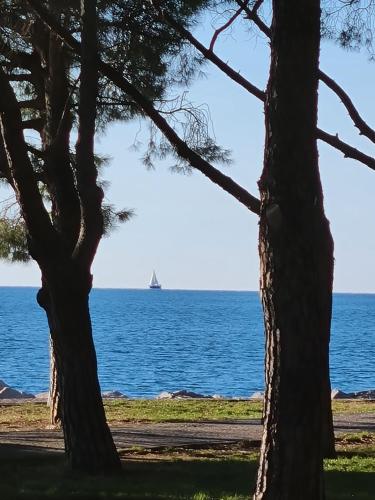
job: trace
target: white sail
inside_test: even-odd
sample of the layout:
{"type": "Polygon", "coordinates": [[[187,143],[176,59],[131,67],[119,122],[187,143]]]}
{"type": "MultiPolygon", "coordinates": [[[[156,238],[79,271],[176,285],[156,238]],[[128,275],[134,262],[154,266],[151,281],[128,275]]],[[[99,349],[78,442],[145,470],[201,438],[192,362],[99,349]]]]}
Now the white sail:
{"type": "Polygon", "coordinates": [[[156,274],[154,270],[149,284],[150,289],[151,288],[161,288],[161,286],[158,281],[156,275],[156,274]]]}

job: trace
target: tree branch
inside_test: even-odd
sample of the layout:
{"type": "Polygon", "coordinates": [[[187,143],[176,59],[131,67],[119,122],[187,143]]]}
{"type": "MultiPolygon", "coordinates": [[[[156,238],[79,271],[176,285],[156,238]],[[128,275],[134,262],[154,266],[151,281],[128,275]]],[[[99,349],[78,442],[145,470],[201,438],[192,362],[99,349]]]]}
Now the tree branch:
{"type": "MultiPolygon", "coordinates": [[[[32,129],[41,132],[43,128],[44,124],[44,120],[41,118],[32,118],[34,119],[24,120],[22,123],[22,128],[25,129],[32,129]]],[[[20,108],[20,104],[22,103],[17,103],[20,108]]]]}
{"type": "Polygon", "coordinates": [[[43,108],[43,104],[40,99],[36,98],[35,99],[31,99],[20,101],[18,101],[18,103],[21,109],[22,108],[29,109],[40,110],[43,108]]]}
{"type": "MultiPolygon", "coordinates": [[[[234,14],[224,25],[217,29],[215,31],[210,43],[209,50],[212,51],[219,35],[229,27],[230,27],[232,23],[236,20],[243,10],[241,6],[234,14]]],[[[249,0],[246,0],[247,5],[249,0]]]]}
{"type": "Polygon", "coordinates": [[[326,85],[340,98],[355,126],[359,130],[360,134],[365,136],[371,141],[375,144],[375,130],[370,127],[362,118],[350,98],[348,94],[331,78],[322,71],[320,69],[319,74],[319,79],[326,85]]]}
{"type": "Polygon", "coordinates": [[[259,6],[264,2],[260,1],[256,2],[252,9],[246,4],[248,3],[241,0],[236,0],[236,2],[243,10],[246,14],[246,17],[250,20],[254,22],[260,31],[264,33],[267,37],[271,37],[271,30],[261,19],[258,15],[259,6]]]}
{"type": "Polygon", "coordinates": [[[43,151],[42,151],[27,143],[27,150],[35,156],[43,160],[45,159],[46,153],[43,151]]]}
{"type": "Polygon", "coordinates": [[[43,252],[49,253],[54,251],[56,240],[56,235],[39,191],[27,150],[27,145],[24,139],[21,115],[16,97],[6,75],[0,66],[0,108],[1,130],[7,156],[11,176],[14,183],[17,198],[25,221],[32,245],[31,251],[39,263],[39,258],[45,256],[43,252]]]}
{"type": "MultiPolygon", "coordinates": [[[[121,89],[132,97],[145,114],[149,116],[150,118],[169,141],[179,155],[190,163],[190,165],[200,171],[211,180],[234,197],[251,211],[259,216],[260,206],[259,200],[230,178],[218,170],[192,150],[176,133],[163,117],[157,112],[152,103],[135,88],[129,81],[124,78],[122,74],[104,62],[98,56],[98,67],[102,74],[110,80],[121,89]]],[[[49,13],[38,0],[27,0],[32,7],[49,28],[59,35],[66,45],[78,55],[80,55],[80,43],[65,30],[49,13]]]]}
{"type": "Polygon", "coordinates": [[[350,145],[343,141],[339,139],[338,135],[332,135],[318,128],[317,129],[317,138],[328,144],[343,153],[345,158],[351,158],[356,160],[364,164],[373,170],[375,170],[375,158],[367,155],[350,145]]]}
{"type": "MultiPolygon", "coordinates": [[[[327,86],[340,98],[355,126],[359,130],[360,134],[366,136],[371,142],[375,143],[375,130],[369,126],[361,116],[348,95],[341,86],[321,70],[319,70],[318,77],[327,86]]],[[[251,10],[243,0],[236,0],[236,3],[245,11],[248,18],[255,23],[258,28],[266,35],[269,37],[271,36],[271,30],[260,18],[257,13],[259,6],[255,5],[251,10]]]]}
{"type": "Polygon", "coordinates": [[[34,81],[33,77],[31,74],[27,74],[25,73],[23,74],[7,74],[8,79],[9,81],[22,82],[26,82],[33,83],[34,81]]]}
{"type": "Polygon", "coordinates": [[[36,54],[30,54],[25,52],[21,52],[12,50],[10,50],[4,54],[6,59],[10,62],[5,64],[11,68],[20,68],[25,69],[31,71],[36,67],[40,68],[39,60],[36,54]]]}
{"type": "Polygon", "coordinates": [[[2,134],[0,134],[0,174],[1,178],[6,179],[10,185],[14,188],[14,184],[12,179],[6,150],[4,144],[2,134]]]}
{"type": "Polygon", "coordinates": [[[79,119],[78,132],[78,137],[76,145],[76,167],[77,187],[81,203],[82,221],[80,234],[73,255],[85,261],[90,267],[94,258],[98,244],[103,233],[103,218],[101,204],[104,196],[103,191],[97,184],[97,172],[94,155],[94,146],[96,111],[98,88],[98,70],[96,0],[81,0],[81,12],[82,28],[80,49],[81,61],[81,73],[79,95],[79,104],[78,115],[79,119]]]}
{"type": "Polygon", "coordinates": [[[237,72],[216,55],[209,49],[208,49],[202,44],[187,30],[179,23],[165,10],[160,7],[160,2],[154,0],[152,2],[160,18],[166,22],[178,32],[183,37],[191,43],[202,55],[213,63],[229,77],[244,88],[254,96],[263,101],[265,100],[265,92],[261,90],[254,85],[237,72]]]}

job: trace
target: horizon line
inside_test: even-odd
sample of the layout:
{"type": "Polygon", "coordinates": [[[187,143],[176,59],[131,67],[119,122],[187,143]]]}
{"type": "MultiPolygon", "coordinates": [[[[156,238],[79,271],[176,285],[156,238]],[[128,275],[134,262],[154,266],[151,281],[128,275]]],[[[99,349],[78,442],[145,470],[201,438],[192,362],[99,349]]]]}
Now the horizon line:
{"type": "MultiPolygon", "coordinates": [[[[236,292],[255,293],[259,294],[259,290],[243,289],[225,289],[203,288],[162,288],[159,292],[168,291],[191,291],[200,292],[198,291],[207,292],[236,292]]],[[[107,286],[93,286],[92,290],[135,290],[139,291],[146,290],[150,289],[147,287],[129,287],[107,286]]],[[[333,290],[333,294],[371,295],[375,295],[375,291],[339,291],[333,290]]],[[[0,288],[31,288],[36,289],[40,288],[40,285],[16,285],[0,284],[0,288]]]]}

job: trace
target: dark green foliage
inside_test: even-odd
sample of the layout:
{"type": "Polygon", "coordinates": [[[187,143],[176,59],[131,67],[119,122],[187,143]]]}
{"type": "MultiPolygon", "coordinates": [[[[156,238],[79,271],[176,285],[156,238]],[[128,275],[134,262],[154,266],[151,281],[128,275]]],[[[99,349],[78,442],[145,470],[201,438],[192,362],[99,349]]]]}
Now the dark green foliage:
{"type": "Polygon", "coordinates": [[[323,36],[334,40],[346,49],[353,50],[358,50],[364,46],[369,52],[372,59],[374,54],[375,5],[374,0],[327,0],[322,3],[322,32],[323,36]]]}
{"type": "Polygon", "coordinates": [[[135,213],[132,209],[128,209],[116,210],[114,206],[110,204],[105,204],[105,202],[102,206],[103,222],[103,236],[108,236],[112,231],[116,229],[119,224],[129,221],[135,214],[135,213]]]}
{"type": "Polygon", "coordinates": [[[0,218],[0,259],[12,262],[28,262],[30,258],[28,251],[26,233],[24,223],[19,219],[0,218]]]}
{"type": "MultiPolygon", "coordinates": [[[[159,19],[151,2],[139,0],[116,1],[112,2],[101,0],[98,4],[100,57],[118,70],[146,96],[153,101],[191,148],[207,160],[230,163],[229,152],[219,147],[212,138],[212,130],[208,108],[197,106],[187,100],[184,92],[181,97],[169,99],[166,92],[173,86],[188,84],[199,68],[202,61],[185,41],[166,23],[159,19]]],[[[44,100],[43,47],[48,45],[49,34],[30,8],[21,1],[0,0],[2,15],[0,22],[0,62],[15,79],[12,84],[20,101],[23,120],[47,119],[44,100]]],[[[142,113],[132,99],[105,78],[100,76],[97,117],[97,130],[105,131],[107,125],[116,120],[128,120],[142,113]]],[[[49,148],[43,131],[40,140],[35,132],[27,134],[30,145],[30,158],[39,182],[39,187],[54,222],[58,225],[51,187],[46,178],[45,148],[49,148]]],[[[23,223],[4,217],[1,235],[4,247],[0,258],[25,261],[26,235],[23,223]]],[[[179,157],[171,146],[151,125],[149,140],[143,159],[147,167],[152,167],[154,160],[170,156],[174,158],[173,170],[189,174],[192,168],[179,157]]],[[[72,126],[77,122],[79,75],[79,61],[69,50],[64,49],[69,89],[64,113],[69,113],[72,126]]],[[[184,27],[190,28],[204,8],[215,3],[207,0],[196,0],[174,1],[169,0],[162,3],[184,27]]],[[[80,0],[49,1],[49,7],[54,14],[75,37],[80,38],[80,0]]],[[[103,208],[104,224],[104,234],[108,234],[117,224],[128,220],[134,213],[130,210],[119,210],[106,203],[103,208]]],[[[72,170],[75,170],[75,156],[71,145],[70,161],[72,170]]],[[[96,163],[99,170],[109,159],[97,158],[96,163]]],[[[103,189],[107,186],[105,181],[99,181],[103,189]]],[[[21,220],[17,213],[15,220],[21,220]]]]}
{"type": "MultiPolygon", "coordinates": [[[[167,87],[176,83],[187,83],[193,75],[200,59],[191,55],[190,50],[178,34],[164,22],[158,20],[151,2],[138,0],[108,2],[104,0],[98,3],[100,54],[103,60],[122,72],[144,95],[153,100],[163,99],[167,87]]],[[[10,49],[21,50],[31,54],[33,49],[28,43],[28,36],[20,36],[20,32],[26,33],[34,17],[21,1],[10,2],[2,0],[0,5],[3,16],[0,22],[0,61],[5,58],[10,49]],[[16,30],[9,30],[10,24],[16,30]]],[[[131,99],[102,77],[100,83],[99,114],[99,126],[104,127],[109,121],[129,119],[140,112],[135,104],[131,99]]],[[[49,2],[51,8],[73,34],[79,32],[79,0],[70,0],[66,2],[59,1],[49,2]]],[[[175,16],[184,26],[189,27],[194,18],[209,2],[205,0],[164,2],[175,16]]],[[[32,96],[33,90],[29,84],[21,84],[20,92],[32,96]]],[[[72,85],[74,82],[74,67],[78,65],[72,56],[72,85]]],[[[75,101],[75,92],[71,95],[75,101]]]]}
{"type": "MultiPolygon", "coordinates": [[[[133,0],[108,2],[104,0],[98,2],[100,57],[118,70],[146,96],[155,102],[192,148],[208,160],[228,162],[228,152],[216,145],[210,134],[210,119],[208,113],[186,101],[185,97],[168,99],[166,92],[172,85],[187,84],[194,75],[202,60],[191,52],[191,48],[168,24],[159,19],[151,2],[133,0]]],[[[43,78],[44,56],[40,56],[41,47],[48,45],[48,32],[24,1],[0,0],[2,15],[0,22],[0,62],[15,79],[12,84],[20,101],[25,103],[21,108],[23,120],[45,119],[43,78]]],[[[127,120],[143,113],[132,99],[105,78],[100,77],[100,87],[98,100],[97,129],[104,131],[109,123],[118,120],[127,120]]],[[[80,0],[56,0],[48,2],[49,8],[74,36],[80,38],[80,0]]],[[[73,127],[77,120],[79,76],[79,61],[69,50],[64,49],[69,85],[69,99],[65,104],[65,113],[69,113],[73,127]]],[[[214,2],[206,0],[169,1],[163,3],[181,24],[189,28],[202,10],[214,2]]],[[[155,158],[159,159],[171,155],[176,158],[175,170],[189,171],[189,167],[179,160],[171,146],[151,127],[148,148],[144,156],[144,163],[151,166],[155,158]]],[[[43,155],[37,153],[41,143],[36,134],[28,134],[28,139],[33,147],[30,157],[38,177],[44,198],[52,202],[45,180],[43,155]]],[[[107,227],[111,226],[107,216],[117,212],[105,210],[107,227]]],[[[72,169],[74,169],[74,155],[72,154],[72,169]]]]}

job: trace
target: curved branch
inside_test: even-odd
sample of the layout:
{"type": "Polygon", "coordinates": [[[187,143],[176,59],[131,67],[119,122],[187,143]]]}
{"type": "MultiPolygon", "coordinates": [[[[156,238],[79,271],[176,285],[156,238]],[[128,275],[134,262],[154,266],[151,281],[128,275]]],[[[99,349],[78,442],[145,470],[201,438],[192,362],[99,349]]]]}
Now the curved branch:
{"type": "Polygon", "coordinates": [[[358,111],[351,100],[348,94],[331,78],[322,71],[320,69],[319,74],[319,79],[327,86],[340,98],[355,126],[359,130],[360,134],[367,137],[371,141],[375,144],[375,130],[370,127],[360,115],[358,111]]]}
{"type": "MultiPolygon", "coordinates": [[[[217,29],[215,31],[210,43],[209,50],[213,51],[215,43],[216,43],[217,39],[220,34],[221,33],[230,27],[232,23],[236,20],[243,10],[241,6],[234,14],[224,25],[217,29]]],[[[245,4],[247,4],[249,0],[246,0],[245,4]]]]}
{"type": "MultiPolygon", "coordinates": [[[[179,155],[186,160],[195,168],[200,171],[211,180],[234,197],[251,211],[259,216],[260,204],[259,200],[230,178],[214,167],[189,147],[176,133],[173,129],[154,107],[152,103],[133,86],[129,81],[124,78],[122,74],[104,62],[98,56],[97,61],[100,72],[125,92],[130,95],[147,116],[152,120],[159,129],[166,137],[179,155]]],[[[38,0],[27,0],[31,6],[47,26],[59,36],[70,49],[78,55],[80,55],[80,43],[56,21],[38,0]]]]}
{"type": "MultiPolygon", "coordinates": [[[[340,98],[355,126],[359,130],[360,134],[368,138],[371,142],[375,143],[375,130],[368,125],[360,115],[349,96],[340,85],[322,71],[320,69],[318,75],[320,80],[336,94],[340,98]]],[[[257,13],[257,8],[250,9],[243,0],[236,0],[236,3],[245,11],[248,18],[256,24],[260,31],[264,33],[267,37],[271,37],[271,30],[260,18],[257,13]]]]}
{"type": "Polygon", "coordinates": [[[164,20],[172,27],[183,37],[187,40],[206,58],[214,64],[230,78],[244,88],[250,93],[259,99],[263,101],[265,100],[265,92],[258,88],[237,72],[209,49],[208,49],[202,44],[185,28],[178,22],[165,10],[161,9],[160,3],[153,0],[153,4],[159,16],[164,20]]]}
{"type": "Polygon", "coordinates": [[[139,106],[154,123],[165,136],[175,149],[178,155],[186,160],[194,167],[223,189],[233,196],[255,214],[259,215],[260,211],[260,203],[258,199],[253,196],[229,177],[225,175],[205,160],[188,146],[154,107],[152,103],[144,96],[116,70],[100,60],[99,65],[100,72],[125,92],[130,95],[139,106]]]}

